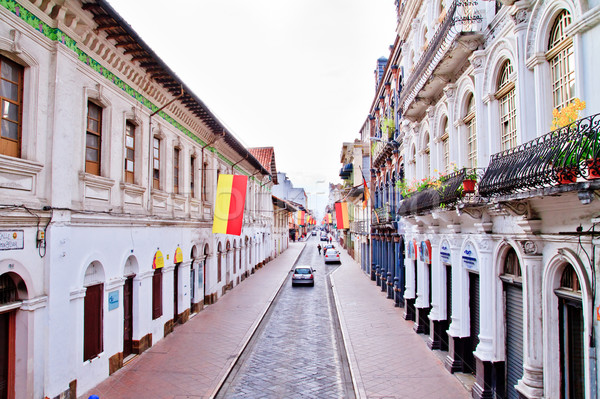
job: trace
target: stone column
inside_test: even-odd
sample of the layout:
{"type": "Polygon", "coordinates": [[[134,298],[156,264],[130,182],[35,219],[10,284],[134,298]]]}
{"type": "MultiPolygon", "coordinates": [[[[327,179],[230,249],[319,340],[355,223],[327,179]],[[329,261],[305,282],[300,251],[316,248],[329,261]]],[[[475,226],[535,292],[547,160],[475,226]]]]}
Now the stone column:
{"type": "Polygon", "coordinates": [[[440,259],[440,240],[438,236],[434,236],[431,240],[432,250],[432,263],[430,266],[432,270],[432,279],[430,297],[431,295],[431,310],[429,315],[430,325],[430,336],[428,340],[428,345],[430,349],[442,349],[442,336],[447,327],[446,318],[441,312],[440,308],[442,299],[441,295],[444,290],[444,280],[443,276],[445,275],[440,259]]]}
{"type": "Polygon", "coordinates": [[[406,277],[405,286],[405,291],[404,296],[406,303],[404,315],[403,315],[406,320],[415,320],[415,304],[416,294],[417,288],[415,284],[415,263],[409,256],[409,250],[408,246],[413,244],[411,236],[407,236],[407,240],[405,242],[406,247],[405,250],[405,279],[406,277]]]}

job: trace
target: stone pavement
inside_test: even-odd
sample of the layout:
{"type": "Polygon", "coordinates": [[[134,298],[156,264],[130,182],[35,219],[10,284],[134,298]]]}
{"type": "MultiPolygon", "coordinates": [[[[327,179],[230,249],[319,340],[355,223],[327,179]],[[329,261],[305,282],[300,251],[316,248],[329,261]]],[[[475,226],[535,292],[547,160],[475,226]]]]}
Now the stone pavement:
{"type": "Polygon", "coordinates": [[[448,399],[470,398],[470,393],[455,376],[446,371],[442,362],[435,353],[428,348],[422,337],[413,331],[413,322],[404,320],[402,310],[394,307],[394,303],[361,269],[360,265],[349,256],[346,251],[342,250],[342,266],[332,273],[331,278],[339,316],[350,365],[357,398],[441,398],[448,399]]]}
{"type": "Polygon", "coordinates": [[[288,249],[222,297],[214,304],[207,307],[151,348],[137,357],[97,386],[79,398],[87,398],[94,393],[102,399],[129,398],[133,399],[168,398],[209,398],[213,396],[249,340],[287,276],[291,268],[307,243],[291,243],[288,249]]]}

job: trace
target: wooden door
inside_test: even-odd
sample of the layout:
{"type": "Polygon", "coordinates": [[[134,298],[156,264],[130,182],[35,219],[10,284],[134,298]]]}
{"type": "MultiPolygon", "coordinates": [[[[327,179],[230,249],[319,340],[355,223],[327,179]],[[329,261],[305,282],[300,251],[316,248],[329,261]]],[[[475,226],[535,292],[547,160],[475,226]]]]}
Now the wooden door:
{"type": "Polygon", "coordinates": [[[177,323],[179,319],[178,314],[178,280],[179,264],[175,264],[174,275],[174,296],[173,300],[174,304],[174,315],[173,319],[175,324],[177,323]]]}
{"type": "Polygon", "coordinates": [[[133,331],[133,276],[131,276],[126,279],[124,286],[123,302],[124,310],[124,323],[123,346],[123,356],[124,358],[128,356],[132,353],[133,331]]]}
{"type": "Polygon", "coordinates": [[[15,319],[16,311],[9,312],[0,314],[0,399],[13,399],[15,395],[14,379],[15,375],[14,365],[15,333],[15,319]]]}

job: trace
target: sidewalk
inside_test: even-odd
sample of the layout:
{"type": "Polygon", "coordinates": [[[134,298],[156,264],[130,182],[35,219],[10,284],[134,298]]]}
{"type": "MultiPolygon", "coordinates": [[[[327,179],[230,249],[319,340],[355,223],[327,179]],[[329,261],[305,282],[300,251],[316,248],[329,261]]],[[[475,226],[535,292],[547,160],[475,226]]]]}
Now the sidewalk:
{"type": "Polygon", "coordinates": [[[414,332],[412,328],[413,322],[404,320],[402,313],[387,296],[361,269],[360,265],[351,258],[346,251],[341,250],[342,266],[331,274],[334,294],[348,356],[357,398],[470,398],[470,394],[455,376],[446,371],[443,364],[433,351],[428,348],[422,337],[414,332]]]}
{"type": "Polygon", "coordinates": [[[289,248],[212,305],[210,305],[172,333],[91,390],[79,397],[82,399],[94,394],[102,399],[129,398],[133,399],[148,398],[181,398],[186,397],[209,398],[213,396],[251,337],[306,243],[290,243],[289,248]]]}

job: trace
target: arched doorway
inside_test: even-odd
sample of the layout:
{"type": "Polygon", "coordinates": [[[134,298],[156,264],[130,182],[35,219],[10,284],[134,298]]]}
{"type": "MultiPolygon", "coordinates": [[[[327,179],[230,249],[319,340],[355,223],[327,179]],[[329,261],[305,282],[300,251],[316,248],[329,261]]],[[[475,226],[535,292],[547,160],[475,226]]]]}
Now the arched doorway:
{"type": "Polygon", "coordinates": [[[198,261],[196,259],[198,255],[197,247],[194,245],[191,250],[190,255],[191,262],[190,267],[190,312],[195,313],[198,311],[196,301],[196,276],[197,272],[196,270],[198,261]]]}
{"type": "Polygon", "coordinates": [[[523,375],[523,304],[522,273],[519,261],[515,250],[511,247],[506,253],[503,259],[502,273],[500,277],[503,285],[503,295],[505,322],[505,343],[506,359],[504,392],[496,392],[500,395],[509,399],[518,399],[520,396],[516,389],[516,385],[523,375]]]}
{"type": "Polygon", "coordinates": [[[585,398],[585,367],[584,338],[584,319],[581,286],[576,272],[571,264],[566,264],[562,274],[559,287],[554,292],[558,299],[559,319],[559,335],[560,369],[561,382],[560,386],[562,398],[585,398]]]}
{"type": "Polygon", "coordinates": [[[222,279],[222,247],[221,243],[218,244],[217,253],[217,282],[220,283],[222,279]]]}
{"type": "Polygon", "coordinates": [[[83,352],[83,361],[94,359],[103,351],[103,319],[104,275],[104,271],[102,266],[99,262],[95,261],[90,263],[86,270],[84,280],[84,287],[86,288],[84,300],[84,310],[83,317],[84,321],[83,352]]]}
{"type": "Polygon", "coordinates": [[[125,263],[124,274],[125,281],[123,288],[123,355],[124,359],[133,354],[133,318],[134,296],[134,278],[138,269],[137,261],[134,256],[130,256],[125,263]]]}
{"type": "Polygon", "coordinates": [[[6,273],[0,276],[0,398],[15,398],[16,358],[22,359],[23,354],[17,352],[17,315],[23,299],[27,298],[27,290],[24,282],[17,274],[11,273],[6,273]]]}
{"type": "MultiPolygon", "coordinates": [[[[208,244],[205,244],[203,254],[204,255],[201,261],[201,265],[199,266],[199,270],[201,273],[201,278],[200,285],[202,286],[203,294],[205,298],[207,297],[206,280],[207,280],[206,275],[206,265],[208,261],[209,249],[209,248],[208,244]]],[[[207,302],[206,299],[205,302],[207,302]]]]}
{"type": "Polygon", "coordinates": [[[231,245],[230,241],[227,241],[226,244],[226,278],[225,289],[230,289],[232,284],[231,269],[231,258],[232,256],[231,245]]]}

